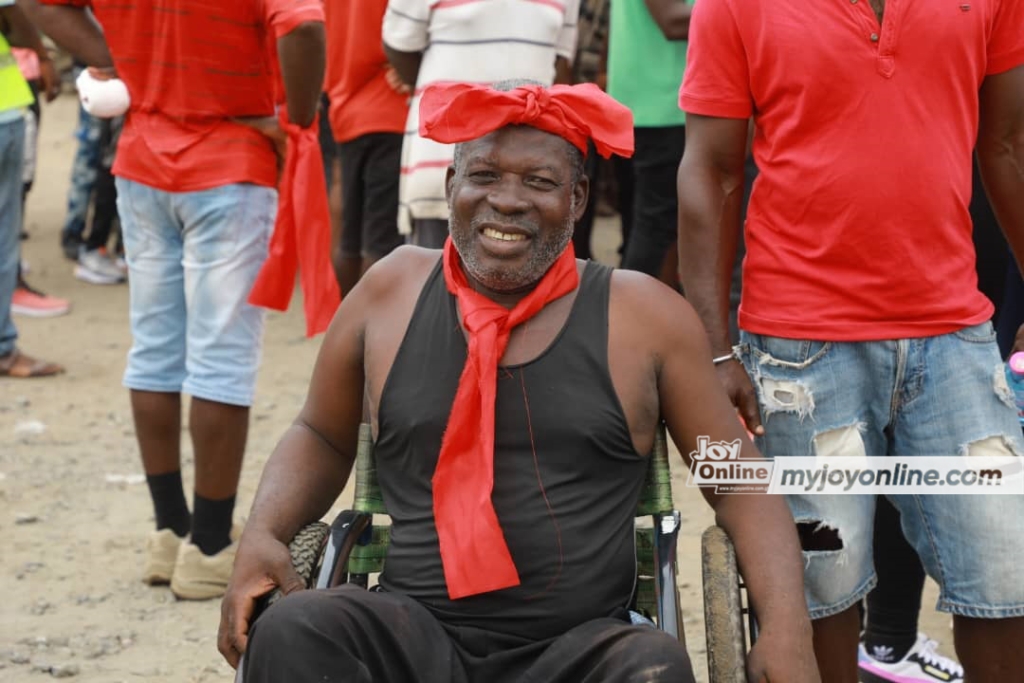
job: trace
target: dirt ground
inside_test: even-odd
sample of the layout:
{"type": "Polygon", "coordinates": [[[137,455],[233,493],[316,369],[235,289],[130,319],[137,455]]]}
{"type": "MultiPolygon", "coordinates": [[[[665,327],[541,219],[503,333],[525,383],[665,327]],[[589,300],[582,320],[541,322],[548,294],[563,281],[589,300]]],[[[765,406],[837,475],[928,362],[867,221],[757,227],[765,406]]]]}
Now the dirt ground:
{"type": "MultiPolygon", "coordinates": [[[[128,400],[119,383],[129,342],[126,286],[100,287],[78,282],[58,246],[74,143],[76,100],[67,94],[44,110],[37,181],[27,211],[30,236],[22,252],[31,265],[30,280],[37,288],[74,301],[71,315],[47,320],[17,319],[24,351],[66,364],[69,372],[61,378],[36,381],[0,380],[0,573],[4,595],[0,603],[0,680],[16,683],[40,682],[59,676],[104,683],[139,681],[208,682],[232,680],[232,671],[215,650],[219,602],[178,603],[167,588],[149,588],[139,581],[146,533],[152,528],[152,510],[137,455],[128,400]]],[[[301,405],[319,340],[305,340],[298,299],[287,314],[270,314],[246,465],[239,494],[238,515],[247,513],[265,458],[301,405]]],[[[689,649],[700,681],[706,681],[698,538],[713,517],[697,491],[683,487],[681,467],[676,469],[676,498],[684,523],[679,548],[681,589],[689,649]]],[[[935,586],[929,584],[921,626],[943,642],[942,652],[952,653],[948,617],[934,613],[935,586]]],[[[616,223],[607,219],[599,224],[596,239],[601,260],[614,259],[616,223]]],[[[191,454],[185,437],[184,474],[191,477],[191,454]]],[[[344,509],[352,494],[346,490],[335,510],[344,509]]]]}

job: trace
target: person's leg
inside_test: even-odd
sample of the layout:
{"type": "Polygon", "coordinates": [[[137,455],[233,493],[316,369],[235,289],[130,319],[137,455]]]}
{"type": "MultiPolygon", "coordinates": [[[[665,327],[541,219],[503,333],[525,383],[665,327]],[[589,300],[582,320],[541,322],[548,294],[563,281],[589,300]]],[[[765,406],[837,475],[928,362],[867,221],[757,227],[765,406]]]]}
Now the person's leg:
{"type": "Polygon", "coordinates": [[[166,194],[144,185],[123,179],[117,179],[119,212],[122,218],[130,276],[129,293],[129,319],[133,342],[129,352],[123,381],[130,394],[136,437],[154,508],[155,530],[149,536],[143,580],[154,585],[170,581],[180,539],[189,532],[190,516],[182,487],[180,458],[181,406],[180,392],[185,378],[185,297],[181,264],[182,246],[181,229],[172,211],[166,194]]]}
{"type": "MultiPolygon", "coordinates": [[[[985,683],[1018,679],[1024,667],[1024,583],[1020,579],[1020,568],[1024,558],[1024,537],[1020,532],[1020,520],[1024,518],[1024,499],[1016,495],[949,495],[901,495],[891,499],[900,512],[905,535],[921,557],[925,569],[941,585],[937,609],[954,614],[956,651],[965,670],[965,681],[985,683]]],[[[906,383],[897,396],[892,450],[899,455],[964,456],[967,464],[972,456],[1019,456],[1024,453],[1024,444],[1013,401],[1006,383],[992,325],[986,322],[951,334],[907,341],[906,383]]]]}
{"type": "Polygon", "coordinates": [[[362,256],[361,274],[366,272],[375,262],[386,256],[405,241],[399,233],[397,219],[398,211],[399,175],[401,159],[402,134],[378,133],[368,136],[369,145],[364,167],[362,192],[363,196],[361,252],[362,256]]]}
{"type": "MultiPolygon", "coordinates": [[[[332,240],[332,260],[336,276],[343,296],[350,292],[360,278],[362,271],[362,240],[365,203],[363,176],[366,170],[368,151],[368,136],[363,136],[339,145],[338,151],[342,167],[341,187],[342,195],[342,213],[340,234],[332,240]]],[[[397,221],[397,205],[394,212],[397,221]]]]}
{"type": "Polygon", "coordinates": [[[14,353],[18,334],[11,313],[11,303],[17,283],[20,259],[19,232],[21,224],[21,190],[22,182],[21,169],[24,152],[24,120],[18,120],[0,123],[0,361],[14,353]]]}
{"type": "Polygon", "coordinates": [[[80,106],[79,115],[79,123],[76,135],[79,142],[73,162],[67,200],[67,213],[61,236],[61,243],[64,250],[65,257],[71,260],[77,260],[79,248],[82,243],[100,156],[99,140],[100,136],[100,119],[90,116],[80,106]]]}
{"type": "MultiPolygon", "coordinates": [[[[685,142],[685,127],[635,128],[636,150],[633,159],[635,181],[634,222],[628,245],[620,267],[646,273],[655,277],[662,276],[666,255],[676,241],[678,217],[677,187],[676,178],[685,142]]],[[[666,283],[678,287],[678,278],[673,274],[666,283]]]]}
{"type": "Polygon", "coordinates": [[[431,249],[438,249],[442,248],[449,234],[448,220],[442,219],[420,219],[414,218],[412,233],[409,239],[409,243],[418,246],[431,249]]]}
{"type": "MultiPolygon", "coordinates": [[[[878,455],[886,452],[884,428],[888,420],[889,391],[877,378],[890,376],[897,361],[895,351],[884,343],[837,343],[787,339],[742,333],[743,359],[758,395],[766,435],[755,438],[760,451],[770,458],[793,456],[817,457],[878,455]]],[[[858,603],[876,583],[872,563],[872,542],[875,498],[870,495],[788,495],[787,499],[795,520],[805,559],[805,594],[813,624],[815,653],[824,682],[855,683],[857,679],[857,652],[859,637],[858,603]]]]}
{"type": "Polygon", "coordinates": [[[34,98],[26,117],[25,137],[22,173],[23,189],[21,207],[22,211],[18,234],[21,239],[26,239],[28,235],[26,228],[26,208],[28,195],[32,188],[36,171],[39,129],[41,121],[41,109],[39,98],[41,83],[37,80],[30,80],[28,83],[34,98]]]}
{"type": "Polygon", "coordinates": [[[695,680],[691,663],[685,648],[677,639],[650,626],[638,625],[612,618],[594,620],[574,628],[556,639],[527,671],[521,680],[531,683],[691,683],[695,680]]]}
{"type": "Polygon", "coordinates": [[[183,258],[187,345],[186,376],[181,390],[193,397],[190,413],[190,431],[195,459],[196,475],[191,540],[182,546],[170,586],[179,598],[204,599],[223,595],[234,554],[232,519],[236,493],[246,444],[249,410],[252,402],[260,357],[265,312],[246,301],[266,256],[277,207],[277,193],[271,188],[237,183],[200,192],[175,194],[173,201],[184,230],[183,258]]]}
{"type": "Polygon", "coordinates": [[[903,659],[917,641],[919,612],[921,607],[921,595],[925,580],[925,572],[916,552],[903,536],[899,513],[887,497],[880,496],[877,502],[874,527],[874,554],[878,585],[866,598],[867,614],[863,642],[868,654],[882,662],[895,662],[903,659]]]}
{"type": "Polygon", "coordinates": [[[270,607],[252,626],[243,664],[243,682],[248,683],[335,680],[350,683],[404,683],[415,681],[466,683],[467,678],[448,635],[430,612],[412,599],[394,593],[367,591],[351,585],[336,588],[293,593],[270,607]]]}
{"type": "Polygon", "coordinates": [[[632,158],[617,156],[612,156],[612,164],[616,187],[617,207],[619,212],[621,225],[622,241],[619,251],[620,256],[624,255],[628,247],[634,221],[634,198],[635,184],[632,158]]]}

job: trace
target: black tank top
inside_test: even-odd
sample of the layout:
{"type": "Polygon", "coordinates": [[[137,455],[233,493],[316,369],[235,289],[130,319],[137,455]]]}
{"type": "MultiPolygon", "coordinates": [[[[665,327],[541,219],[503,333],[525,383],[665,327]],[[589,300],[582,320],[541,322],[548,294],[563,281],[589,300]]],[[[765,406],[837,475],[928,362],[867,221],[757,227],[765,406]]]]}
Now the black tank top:
{"type": "Polygon", "coordinates": [[[630,604],[635,580],[634,515],[649,459],[637,454],[608,367],[609,292],[611,269],[588,261],[567,323],[549,347],[530,363],[498,368],[493,503],[520,576],[520,586],[452,601],[448,598],[433,515],[431,481],[467,351],[454,297],[448,293],[439,263],[426,282],[382,393],[375,450],[380,486],[393,526],[381,587],[417,598],[445,623],[540,640],[557,635],[589,619],[605,617],[630,604]]]}

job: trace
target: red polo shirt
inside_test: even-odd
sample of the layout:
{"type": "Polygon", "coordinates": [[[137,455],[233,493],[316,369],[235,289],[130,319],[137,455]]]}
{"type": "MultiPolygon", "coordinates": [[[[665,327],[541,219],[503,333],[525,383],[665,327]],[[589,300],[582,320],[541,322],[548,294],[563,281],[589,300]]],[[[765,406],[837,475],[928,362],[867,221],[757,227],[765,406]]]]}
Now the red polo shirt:
{"type": "Polygon", "coordinates": [[[275,81],[277,74],[275,40],[305,21],[323,21],[322,0],[50,0],[39,0],[44,4],[90,6],[102,26],[120,78],[126,83],[132,101],[122,134],[113,172],[119,176],[167,191],[196,191],[234,183],[251,183],[272,187],[277,185],[277,163],[271,143],[257,131],[230,121],[233,116],[272,116],[275,111],[275,81]]]}
{"type": "Polygon", "coordinates": [[[403,133],[408,113],[408,96],[397,93],[386,81],[385,74],[388,63],[383,51],[382,26],[388,0],[332,0],[325,5],[328,46],[326,82],[330,105],[330,122],[335,141],[346,142],[371,132],[403,133]]]}
{"type": "Polygon", "coordinates": [[[1020,0],[888,0],[881,27],[867,0],[774,0],[706,0],[696,3],[691,23],[688,65],[680,95],[680,107],[692,114],[730,118],[754,117],[757,129],[752,153],[760,170],[748,211],[740,325],[751,332],[791,338],[865,340],[937,335],[989,319],[994,308],[978,290],[968,204],[972,192],[971,157],[978,130],[979,89],[984,78],[1024,64],[1024,3],[1020,0]]]}

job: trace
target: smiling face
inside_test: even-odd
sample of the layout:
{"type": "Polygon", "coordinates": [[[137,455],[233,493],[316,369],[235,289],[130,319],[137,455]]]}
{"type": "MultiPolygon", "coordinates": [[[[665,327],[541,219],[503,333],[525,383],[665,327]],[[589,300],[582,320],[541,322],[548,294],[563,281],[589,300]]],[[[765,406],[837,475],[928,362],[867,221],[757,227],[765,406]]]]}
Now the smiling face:
{"type": "Polygon", "coordinates": [[[540,280],[570,242],[575,224],[586,206],[588,186],[586,177],[577,177],[567,141],[557,136],[527,126],[509,126],[462,145],[454,165],[448,170],[446,191],[450,212],[450,232],[468,278],[486,290],[507,294],[528,290],[540,280]]]}

